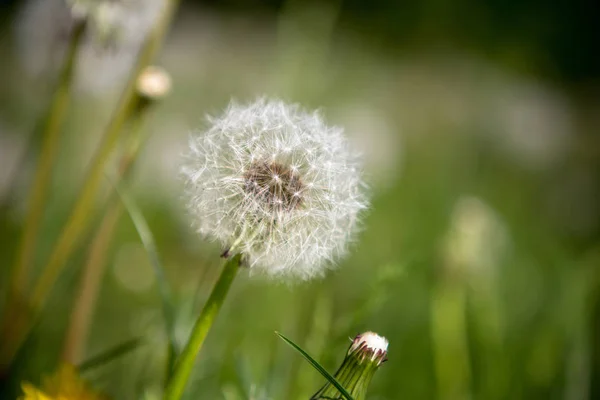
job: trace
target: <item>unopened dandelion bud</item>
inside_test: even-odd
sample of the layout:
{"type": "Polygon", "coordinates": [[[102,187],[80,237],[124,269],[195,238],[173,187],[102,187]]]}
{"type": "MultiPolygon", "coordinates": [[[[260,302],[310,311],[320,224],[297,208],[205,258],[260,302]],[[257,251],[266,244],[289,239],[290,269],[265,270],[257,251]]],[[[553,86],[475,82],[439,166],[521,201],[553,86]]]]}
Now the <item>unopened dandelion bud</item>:
{"type": "Polygon", "coordinates": [[[368,206],[361,174],[361,165],[340,128],[327,126],[317,112],[309,113],[299,107],[276,100],[260,99],[249,105],[231,104],[222,116],[210,119],[211,126],[204,134],[192,137],[190,141],[190,151],[182,171],[187,185],[188,207],[199,232],[222,243],[224,258],[242,252],[246,266],[270,276],[305,279],[322,275],[335,259],[344,253],[357,228],[360,212],[368,206]]]}
{"type": "MultiPolygon", "coordinates": [[[[372,332],[366,332],[355,337],[342,364],[334,376],[337,380],[355,400],[365,400],[368,387],[375,373],[381,364],[387,360],[387,353],[388,343],[387,339],[372,332]]],[[[312,397],[311,400],[324,399],[337,399],[342,400],[346,398],[330,383],[328,383],[312,397]]]]}
{"type": "Polygon", "coordinates": [[[167,71],[160,67],[156,66],[148,66],[142,71],[137,80],[136,85],[136,89],[139,96],[143,99],[150,102],[159,100],[165,97],[171,91],[171,78],[167,71]]]}

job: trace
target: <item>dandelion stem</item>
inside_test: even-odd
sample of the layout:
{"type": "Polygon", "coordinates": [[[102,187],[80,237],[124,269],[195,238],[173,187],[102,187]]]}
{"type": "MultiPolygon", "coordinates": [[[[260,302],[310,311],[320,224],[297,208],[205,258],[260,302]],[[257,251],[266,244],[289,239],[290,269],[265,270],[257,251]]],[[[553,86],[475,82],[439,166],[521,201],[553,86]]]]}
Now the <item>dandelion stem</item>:
{"type": "Polygon", "coordinates": [[[12,272],[10,291],[12,296],[22,296],[28,281],[29,269],[34,253],[36,239],[42,217],[48,188],[50,182],[52,168],[58,151],[59,138],[61,130],[71,98],[71,89],[78,50],[85,27],[85,21],[80,21],[73,30],[64,64],[61,71],[57,86],[50,104],[41,124],[43,132],[43,142],[39,160],[31,191],[25,223],[16,259],[12,272]]]}
{"type": "Polygon", "coordinates": [[[118,140],[123,126],[128,116],[133,110],[136,102],[135,87],[138,77],[143,68],[149,64],[157,50],[175,10],[178,0],[171,0],[160,22],[151,33],[142,49],[131,77],[127,83],[116,110],[106,130],[101,143],[95,154],[76,203],[66,225],[61,234],[43,273],[38,280],[33,290],[32,303],[34,309],[38,309],[42,304],[60,273],[67,259],[85,228],[88,224],[90,211],[94,202],[95,195],[103,178],[104,164],[110,155],[118,140]]]}
{"type": "Polygon", "coordinates": [[[437,284],[432,294],[431,317],[435,362],[435,370],[440,399],[469,398],[471,384],[468,342],[466,328],[467,294],[464,282],[444,277],[437,284]]]}
{"type": "MultiPolygon", "coordinates": [[[[71,98],[71,91],[77,56],[85,28],[85,21],[81,20],[77,23],[72,32],[65,60],[61,70],[52,100],[44,116],[40,122],[43,138],[40,156],[31,190],[25,223],[17,252],[16,259],[11,271],[10,282],[7,293],[8,297],[1,327],[2,344],[10,342],[19,335],[19,331],[24,324],[29,313],[29,309],[25,295],[29,278],[29,272],[35,251],[35,245],[46,202],[46,196],[51,179],[52,167],[56,158],[61,130],[71,98]]],[[[0,371],[5,364],[0,359],[0,371]]]]}
{"type": "MultiPolygon", "coordinates": [[[[108,209],[104,215],[95,235],[90,248],[86,264],[83,270],[70,318],[65,339],[62,357],[64,361],[74,364],[80,361],[86,342],[106,262],[106,256],[108,252],[112,236],[123,210],[122,204],[113,192],[109,202],[108,209]]],[[[141,134],[142,121],[148,108],[144,106],[145,103],[138,98],[138,105],[129,118],[131,127],[128,142],[120,159],[117,172],[118,179],[126,178],[129,174],[132,165],[137,156],[142,139],[141,134]]]]}
{"type": "Polygon", "coordinates": [[[72,364],[79,362],[86,342],[101,282],[108,249],[110,245],[112,234],[122,212],[121,204],[115,201],[110,204],[109,209],[104,216],[91,245],[87,259],[74,302],[74,307],[71,313],[69,324],[65,338],[62,359],[72,364]]]}
{"type": "MultiPolygon", "coordinates": [[[[103,179],[104,166],[119,138],[123,126],[129,115],[134,109],[136,101],[135,90],[138,77],[142,71],[152,60],[161,45],[168,28],[176,10],[179,0],[169,0],[165,5],[159,21],[148,36],[138,56],[137,60],[114,113],[106,129],[101,142],[92,160],[76,202],[41,275],[34,286],[30,301],[34,319],[39,313],[73,250],[87,229],[96,194],[103,179]]],[[[10,348],[2,352],[2,358],[0,365],[9,365],[32,327],[32,321],[28,321],[20,333],[19,331],[14,343],[6,344],[10,348]]]]}
{"type": "Polygon", "coordinates": [[[227,260],[224,266],[220,276],[213,289],[192,330],[190,337],[177,362],[171,380],[167,386],[164,398],[166,400],[176,400],[180,399],[183,393],[188,379],[192,371],[196,357],[201,349],[204,341],[225,299],[239,268],[241,255],[239,254],[227,260]]]}

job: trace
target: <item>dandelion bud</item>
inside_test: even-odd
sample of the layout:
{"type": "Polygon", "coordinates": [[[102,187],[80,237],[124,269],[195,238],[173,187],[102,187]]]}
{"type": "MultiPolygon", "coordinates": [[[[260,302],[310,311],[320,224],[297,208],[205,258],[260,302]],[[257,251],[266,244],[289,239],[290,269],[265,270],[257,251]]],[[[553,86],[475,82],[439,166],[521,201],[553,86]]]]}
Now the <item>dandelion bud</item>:
{"type": "Polygon", "coordinates": [[[188,207],[199,232],[222,243],[225,249],[224,257],[241,252],[252,271],[260,271],[270,276],[281,276],[308,279],[322,274],[333,259],[344,253],[356,230],[359,214],[367,205],[358,159],[350,148],[340,128],[326,126],[319,114],[305,112],[299,106],[286,104],[280,101],[260,99],[254,103],[244,106],[232,103],[221,117],[210,119],[211,126],[205,134],[191,137],[189,153],[182,171],[187,184],[188,207]]]}
{"type": "MultiPolygon", "coordinates": [[[[388,343],[387,339],[372,332],[366,332],[356,336],[352,343],[342,364],[334,376],[338,382],[342,385],[355,400],[364,400],[371,380],[375,372],[382,363],[387,360],[387,353],[388,343]]],[[[312,397],[311,400],[322,399],[344,399],[343,395],[330,383],[328,383],[312,397]]]]}
{"type": "Polygon", "coordinates": [[[137,92],[140,97],[148,101],[154,101],[159,100],[164,97],[170,92],[171,86],[171,79],[169,74],[162,68],[155,66],[148,66],[142,71],[137,80],[136,87],[137,92]]]}

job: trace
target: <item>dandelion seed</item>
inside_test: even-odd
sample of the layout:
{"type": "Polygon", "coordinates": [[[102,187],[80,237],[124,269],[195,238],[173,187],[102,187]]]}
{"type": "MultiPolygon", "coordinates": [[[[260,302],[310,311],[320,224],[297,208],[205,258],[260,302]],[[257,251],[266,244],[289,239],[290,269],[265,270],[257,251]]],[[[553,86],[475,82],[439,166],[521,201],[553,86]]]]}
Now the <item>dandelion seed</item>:
{"type": "Polygon", "coordinates": [[[343,255],[356,230],[360,212],[368,206],[361,175],[359,159],[350,148],[340,128],[326,126],[319,113],[308,113],[296,105],[289,105],[277,100],[260,99],[249,105],[231,104],[222,116],[210,119],[211,127],[202,135],[193,136],[182,172],[186,181],[189,211],[199,232],[222,243],[226,249],[224,255],[242,253],[253,271],[259,271],[271,276],[283,276],[304,279],[322,275],[335,258],[343,255]]]}

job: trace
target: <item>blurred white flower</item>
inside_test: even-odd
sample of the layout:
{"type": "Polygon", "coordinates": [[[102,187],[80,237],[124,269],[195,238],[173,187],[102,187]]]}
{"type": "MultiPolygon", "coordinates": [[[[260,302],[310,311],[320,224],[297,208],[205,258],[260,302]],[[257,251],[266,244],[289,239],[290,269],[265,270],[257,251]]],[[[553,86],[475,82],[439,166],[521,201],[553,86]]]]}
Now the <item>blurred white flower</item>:
{"type": "Polygon", "coordinates": [[[136,161],[136,178],[132,183],[132,187],[139,191],[139,195],[155,198],[164,198],[170,203],[179,204],[180,198],[178,191],[181,184],[172,178],[179,173],[181,154],[185,152],[187,148],[186,140],[188,136],[189,126],[183,115],[174,112],[170,112],[153,119],[152,124],[147,125],[148,138],[136,161]]]}
{"type": "Polygon", "coordinates": [[[86,35],[83,45],[80,49],[76,63],[76,81],[78,89],[94,93],[101,93],[116,87],[122,84],[136,59],[137,53],[163,8],[165,0],[29,0],[22,9],[16,25],[16,33],[17,47],[21,61],[26,71],[34,78],[48,73],[53,74],[61,63],[65,54],[70,36],[77,20],[81,18],[87,18],[86,35]]]}
{"type": "Polygon", "coordinates": [[[390,103],[396,105],[398,118],[402,121],[403,134],[419,138],[449,132],[461,134],[484,135],[484,139],[505,158],[528,170],[544,170],[557,166],[569,152],[575,130],[572,105],[566,95],[552,86],[511,72],[482,60],[466,55],[431,55],[422,59],[407,59],[397,66],[395,81],[389,84],[398,94],[390,103]]]}
{"type": "Polygon", "coordinates": [[[501,145],[523,165],[534,170],[542,170],[557,164],[568,151],[571,144],[574,127],[571,108],[567,98],[559,92],[535,82],[515,80],[503,83],[497,87],[490,105],[490,125],[497,136],[501,145]]]}
{"type": "Polygon", "coordinates": [[[400,172],[402,157],[402,149],[401,136],[398,130],[393,127],[387,114],[373,106],[373,100],[367,101],[357,101],[343,104],[336,109],[336,116],[343,126],[347,126],[346,133],[353,146],[361,149],[364,158],[365,170],[369,176],[369,182],[374,181],[379,184],[386,185],[396,180],[400,172]]]}
{"type": "Polygon", "coordinates": [[[251,269],[263,272],[269,276],[285,276],[303,279],[308,279],[322,274],[333,259],[343,254],[356,229],[360,211],[368,206],[361,177],[359,160],[351,150],[340,128],[326,126],[318,113],[307,113],[298,106],[286,104],[280,101],[260,99],[249,105],[231,104],[221,117],[210,119],[211,127],[204,134],[191,137],[190,146],[182,172],[186,180],[189,211],[199,232],[222,243],[226,248],[225,254],[241,252],[247,259],[251,269]]]}
{"type": "Polygon", "coordinates": [[[509,234],[504,222],[494,209],[477,197],[465,196],[458,200],[453,210],[450,229],[445,239],[444,246],[444,258],[449,268],[477,277],[491,278],[495,277],[495,270],[502,255],[507,251],[509,244],[509,234]]]}

